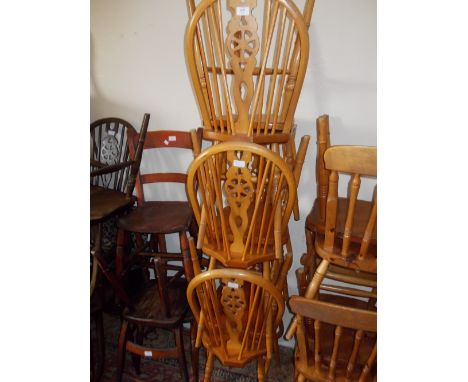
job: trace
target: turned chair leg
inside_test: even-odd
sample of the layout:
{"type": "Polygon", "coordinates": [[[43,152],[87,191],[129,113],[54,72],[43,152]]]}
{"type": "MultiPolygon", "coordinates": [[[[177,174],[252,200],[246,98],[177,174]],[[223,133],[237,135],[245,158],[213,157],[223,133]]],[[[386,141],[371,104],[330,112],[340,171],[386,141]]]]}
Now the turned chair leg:
{"type": "Polygon", "coordinates": [[[120,332],[119,337],[118,343],[118,347],[117,352],[118,350],[117,369],[117,381],[120,382],[122,381],[123,372],[125,364],[126,343],[127,335],[128,323],[127,321],[123,321],[120,332]]]}
{"type": "Polygon", "coordinates": [[[263,357],[262,356],[258,358],[257,363],[257,367],[258,381],[260,382],[264,382],[265,378],[265,361],[263,357]]]}
{"type": "Polygon", "coordinates": [[[300,373],[298,373],[297,380],[297,382],[305,382],[305,380],[306,380],[304,375],[300,373]]]}
{"type": "Polygon", "coordinates": [[[179,363],[181,368],[182,378],[184,382],[189,382],[187,366],[184,349],[183,340],[183,327],[182,325],[175,329],[174,328],[174,333],[177,351],[179,363]]]}
{"type": "Polygon", "coordinates": [[[213,360],[214,355],[212,352],[208,352],[206,364],[205,369],[204,382],[208,382],[211,380],[211,376],[213,369],[213,364],[214,358],[213,360]]]}
{"type": "Polygon", "coordinates": [[[316,255],[314,246],[315,236],[315,232],[305,229],[306,242],[306,246],[307,250],[305,259],[306,263],[301,265],[304,265],[305,274],[307,281],[311,281],[316,270],[316,255]]]}
{"type": "MultiPolygon", "coordinates": [[[[138,326],[135,331],[135,343],[142,346],[143,342],[144,332],[144,328],[140,326],[138,326]]],[[[132,360],[135,371],[137,375],[140,375],[141,371],[140,364],[141,366],[141,356],[140,356],[136,354],[132,354],[132,360]]]]}
{"type": "Polygon", "coordinates": [[[105,341],[104,334],[103,317],[102,312],[98,312],[95,317],[96,333],[96,338],[98,353],[99,351],[98,358],[98,367],[96,371],[95,380],[99,381],[102,375],[104,369],[105,359],[105,341]]]}
{"type": "Polygon", "coordinates": [[[197,332],[197,324],[195,319],[193,319],[190,325],[191,325],[190,335],[191,353],[192,372],[193,378],[192,382],[198,382],[199,380],[199,371],[198,373],[199,365],[199,348],[196,347],[195,344],[197,332]]]}

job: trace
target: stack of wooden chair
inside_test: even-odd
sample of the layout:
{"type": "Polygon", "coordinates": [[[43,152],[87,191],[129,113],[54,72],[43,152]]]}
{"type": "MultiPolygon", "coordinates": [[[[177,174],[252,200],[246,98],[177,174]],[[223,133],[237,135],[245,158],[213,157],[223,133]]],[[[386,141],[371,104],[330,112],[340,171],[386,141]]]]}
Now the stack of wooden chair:
{"type": "Polygon", "coordinates": [[[296,271],[300,296],[293,296],[290,300],[290,308],[296,314],[286,335],[289,340],[296,333],[296,349],[295,356],[296,376],[298,381],[310,380],[317,381],[329,380],[366,381],[376,379],[377,334],[376,316],[377,304],[377,199],[376,188],[377,166],[377,147],[357,146],[330,146],[328,116],[324,115],[317,119],[317,198],[306,220],[307,253],[301,259],[303,267],[296,271]],[[364,181],[375,187],[370,201],[359,198],[359,192],[364,181]],[[339,196],[339,180],[342,173],[347,174],[341,178],[343,184],[350,174],[346,196],[339,196]]]}
{"type": "Polygon", "coordinates": [[[204,140],[209,146],[197,156],[188,171],[187,194],[199,227],[197,241],[191,238],[190,245],[194,277],[188,285],[187,298],[198,325],[195,345],[204,347],[207,353],[205,381],[210,380],[215,355],[225,365],[239,367],[257,359],[259,380],[264,380],[282,330],[282,317],[288,297],[286,277],[292,262],[292,248],[287,225],[292,214],[298,219],[297,188],[310,137],[303,136],[296,149],[294,115],[303,84],[309,56],[308,30],[315,1],[307,0],[302,13],[292,1],[278,0],[223,0],[187,0],[190,19],[185,33],[185,49],[188,68],[201,116],[204,140]]]}

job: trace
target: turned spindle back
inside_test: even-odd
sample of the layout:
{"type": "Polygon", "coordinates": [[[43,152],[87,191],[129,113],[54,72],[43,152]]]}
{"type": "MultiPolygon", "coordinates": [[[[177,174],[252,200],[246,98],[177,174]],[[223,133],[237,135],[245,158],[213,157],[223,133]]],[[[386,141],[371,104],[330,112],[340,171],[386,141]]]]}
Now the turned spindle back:
{"type": "Polygon", "coordinates": [[[305,76],[309,54],[308,29],[315,1],[307,0],[303,14],[291,0],[266,0],[262,2],[255,0],[202,0],[196,5],[194,0],[188,0],[190,19],[185,34],[185,48],[188,68],[203,121],[205,138],[220,141],[228,140],[231,135],[243,136],[248,140],[258,143],[287,142],[293,126],[293,118],[305,76]]]}

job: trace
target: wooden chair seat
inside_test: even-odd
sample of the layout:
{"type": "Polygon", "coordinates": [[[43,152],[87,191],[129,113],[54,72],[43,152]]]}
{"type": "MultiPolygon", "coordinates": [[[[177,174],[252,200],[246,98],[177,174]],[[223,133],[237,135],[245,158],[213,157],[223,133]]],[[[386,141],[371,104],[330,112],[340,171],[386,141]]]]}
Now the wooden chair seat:
{"type": "Polygon", "coordinates": [[[366,272],[377,273],[377,244],[369,245],[369,247],[366,256],[361,258],[359,256],[360,246],[360,242],[351,242],[349,246],[348,253],[346,257],[341,254],[341,248],[340,246],[343,240],[340,238],[334,239],[337,245],[333,250],[333,252],[324,250],[324,244],[325,236],[320,234],[316,234],[315,249],[320,258],[327,260],[327,261],[336,265],[352,269],[358,269],[366,272]]]}
{"type": "Polygon", "coordinates": [[[97,186],[90,186],[90,218],[91,222],[95,222],[115,214],[120,210],[130,206],[134,203],[135,199],[134,197],[128,197],[125,193],[118,191],[97,186]]]}
{"type": "MultiPolygon", "coordinates": [[[[371,212],[372,202],[358,199],[356,202],[352,236],[351,237],[351,241],[357,242],[361,241],[371,212]]],[[[320,217],[320,203],[319,199],[315,199],[312,209],[306,218],[305,227],[308,231],[323,233],[325,230],[325,222],[320,217]]],[[[338,207],[336,227],[336,233],[337,237],[342,237],[344,230],[346,219],[347,205],[349,201],[347,198],[340,197],[338,200],[338,207]]],[[[371,244],[377,244],[377,226],[371,236],[371,244]]]]}
{"type": "Polygon", "coordinates": [[[179,326],[184,319],[188,311],[188,305],[186,295],[187,282],[183,279],[179,279],[177,282],[167,288],[167,295],[171,309],[171,314],[168,318],[164,311],[161,301],[157,283],[152,280],[143,291],[132,308],[128,308],[123,312],[124,319],[130,322],[142,323],[146,326],[154,325],[158,327],[163,327],[170,328],[179,326]]]}
{"type": "Polygon", "coordinates": [[[150,201],[135,209],[119,219],[119,227],[127,231],[142,233],[162,233],[166,234],[179,232],[188,230],[193,218],[192,210],[188,202],[178,201],[150,201]]]}

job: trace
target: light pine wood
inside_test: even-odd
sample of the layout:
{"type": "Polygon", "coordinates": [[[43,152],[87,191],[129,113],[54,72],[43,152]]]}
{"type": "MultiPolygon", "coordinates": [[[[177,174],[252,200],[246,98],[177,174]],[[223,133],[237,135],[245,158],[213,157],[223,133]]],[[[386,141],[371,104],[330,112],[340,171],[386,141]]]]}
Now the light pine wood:
{"type": "MultiPolygon", "coordinates": [[[[363,234],[357,236],[353,234],[357,211],[358,195],[361,182],[361,175],[376,177],[377,151],[376,147],[352,146],[333,146],[326,150],[324,155],[325,167],[330,173],[326,208],[324,232],[314,232],[314,251],[322,260],[307,288],[304,293],[305,298],[314,298],[317,294],[319,289],[351,296],[368,298],[375,306],[377,284],[375,280],[366,276],[361,277],[360,273],[367,274],[377,274],[377,244],[371,240],[374,231],[376,227],[377,213],[377,198],[375,193],[365,224],[360,223],[365,227],[363,234]],[[339,203],[338,190],[339,174],[343,171],[351,174],[349,185],[349,194],[347,200],[343,230],[337,228],[337,220],[339,203]],[[360,271],[352,276],[340,270],[331,273],[332,279],[343,282],[355,284],[350,287],[344,287],[337,285],[322,285],[322,281],[326,277],[330,264],[341,267],[360,271]],[[355,287],[355,285],[371,287],[373,291],[367,292],[355,287]]],[[[286,339],[291,339],[297,327],[297,321],[294,317],[286,335],[286,339]]],[[[299,273],[301,279],[298,281],[303,283],[308,281],[304,271],[299,273]]],[[[298,289],[303,290],[303,285],[298,289]]]]}
{"type": "MultiPolygon", "coordinates": [[[[187,5],[190,18],[185,35],[185,48],[188,67],[206,133],[217,133],[219,140],[225,140],[227,136],[235,134],[253,137],[283,134],[283,142],[287,141],[293,125],[294,114],[306,71],[309,53],[308,29],[315,1],[307,0],[302,14],[293,2],[282,0],[260,3],[256,0],[203,0],[199,2],[188,0],[187,5]],[[259,26],[254,13],[263,11],[263,24],[259,26]],[[228,11],[228,17],[223,20],[223,10],[228,11]]],[[[205,134],[206,139],[211,134],[205,134]]]]}
{"type": "Polygon", "coordinates": [[[298,319],[298,328],[296,333],[297,349],[295,359],[296,372],[304,379],[323,382],[328,381],[370,381],[376,379],[376,370],[375,366],[377,353],[377,313],[366,310],[351,308],[297,296],[293,296],[289,302],[292,310],[298,319]],[[304,325],[305,319],[312,319],[314,323],[314,336],[312,342],[314,357],[308,357],[309,342],[304,325]],[[334,331],[334,335],[327,335],[326,327],[334,331]]]}
{"type": "MultiPolygon", "coordinates": [[[[281,290],[288,270],[281,269],[280,278],[276,284],[270,281],[260,273],[248,270],[232,269],[215,269],[200,273],[189,283],[187,291],[187,298],[193,313],[199,325],[202,345],[206,349],[207,353],[216,356],[225,366],[242,367],[252,360],[259,362],[258,373],[259,378],[264,378],[267,371],[266,363],[271,361],[273,342],[276,338],[275,334],[281,321],[285,305],[281,290]]],[[[212,360],[208,359],[206,368],[209,376],[212,360]]],[[[291,257],[282,264],[286,268],[291,266],[291,257]]],[[[195,250],[193,240],[191,248],[195,250]]]]}
{"type": "Polygon", "coordinates": [[[205,149],[193,162],[188,169],[187,186],[187,193],[197,221],[200,227],[198,247],[206,254],[221,262],[224,266],[246,268],[256,264],[274,260],[283,261],[283,247],[288,241],[287,227],[296,196],[296,183],[294,175],[285,162],[279,155],[259,145],[250,143],[226,142],[205,149]],[[221,162],[225,175],[218,170],[221,162]]]}

